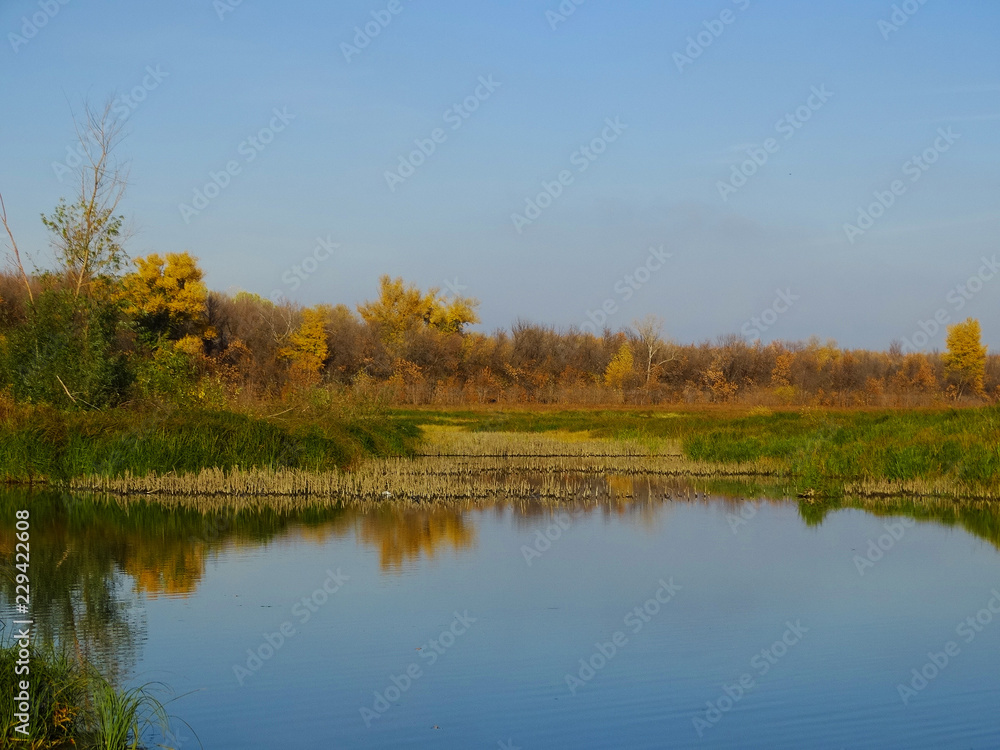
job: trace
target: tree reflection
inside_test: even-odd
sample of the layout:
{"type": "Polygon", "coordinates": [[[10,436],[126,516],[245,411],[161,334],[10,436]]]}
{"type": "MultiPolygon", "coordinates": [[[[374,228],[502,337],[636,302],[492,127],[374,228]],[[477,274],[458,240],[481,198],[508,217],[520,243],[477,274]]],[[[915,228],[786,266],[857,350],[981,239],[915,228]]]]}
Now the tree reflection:
{"type": "Polygon", "coordinates": [[[448,547],[456,551],[472,548],[476,541],[476,530],[467,520],[464,513],[457,510],[440,509],[436,510],[411,510],[383,511],[361,514],[356,520],[356,532],[358,540],[371,545],[379,550],[380,566],[383,571],[392,572],[401,570],[407,562],[418,560],[424,557],[433,558],[440,547],[448,547]]]}
{"type": "MultiPolygon", "coordinates": [[[[639,476],[611,476],[590,480],[585,499],[570,505],[534,500],[470,503],[460,506],[415,507],[403,504],[345,507],[275,506],[267,499],[235,511],[218,500],[179,499],[163,502],[141,500],[81,499],[50,492],[28,494],[18,490],[0,490],[0,554],[5,575],[0,576],[0,610],[7,615],[14,601],[14,510],[31,508],[31,594],[36,640],[48,644],[62,644],[93,660],[113,679],[126,680],[134,669],[138,650],[146,638],[144,599],[160,597],[186,597],[195,593],[204,578],[209,561],[228,548],[257,547],[279,538],[319,545],[351,537],[377,551],[381,571],[390,575],[447,551],[462,553],[477,545],[476,517],[468,509],[492,509],[521,529],[550,523],[554,512],[575,509],[652,528],[678,502],[719,502],[691,485],[639,476]]],[[[963,528],[1000,549],[1000,507],[985,503],[886,499],[801,502],[798,509],[805,524],[821,524],[827,513],[845,507],[857,507],[878,515],[899,515],[963,528]]],[[[746,486],[744,497],[763,496],[758,488],[746,486]]],[[[782,492],[775,491],[770,502],[786,503],[782,492]]],[[[739,489],[734,487],[721,494],[736,497],[739,489]]]]}

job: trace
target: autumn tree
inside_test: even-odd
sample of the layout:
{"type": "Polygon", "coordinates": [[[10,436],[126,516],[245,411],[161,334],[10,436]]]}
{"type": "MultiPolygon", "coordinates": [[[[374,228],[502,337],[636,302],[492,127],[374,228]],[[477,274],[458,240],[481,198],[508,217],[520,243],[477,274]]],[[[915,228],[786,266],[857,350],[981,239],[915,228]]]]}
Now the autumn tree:
{"type": "Polygon", "coordinates": [[[626,382],[633,373],[634,359],[632,349],[629,343],[625,342],[621,346],[616,354],[607,365],[604,374],[605,385],[616,390],[622,390],[626,382]]]}
{"type": "Polygon", "coordinates": [[[290,361],[290,374],[293,383],[302,386],[317,385],[320,381],[323,367],[329,355],[326,330],[327,319],[331,312],[329,307],[320,305],[314,308],[309,308],[302,311],[302,321],[298,328],[290,335],[286,346],[279,351],[280,356],[290,361]]]}
{"type": "Polygon", "coordinates": [[[377,300],[366,302],[358,306],[358,311],[365,322],[378,328],[380,334],[387,343],[398,344],[406,332],[416,328],[429,327],[444,333],[463,333],[465,326],[480,322],[475,308],[479,305],[478,300],[457,296],[450,298],[439,296],[438,288],[432,288],[425,295],[415,286],[404,282],[402,278],[393,279],[384,274],[379,280],[379,295],[377,300]]]}
{"type": "Polygon", "coordinates": [[[983,392],[987,347],[981,344],[981,330],[979,321],[970,317],[966,321],[948,326],[947,346],[948,350],[944,356],[945,372],[955,389],[956,395],[961,397],[967,390],[980,396],[983,392]]]}
{"type": "Polygon", "coordinates": [[[136,319],[140,326],[154,336],[176,340],[186,336],[203,337],[207,332],[207,304],[208,292],[203,280],[203,271],[197,266],[197,259],[185,252],[166,254],[165,258],[157,254],[135,259],[136,271],[123,277],[120,294],[126,313],[136,319]]]}
{"type": "Polygon", "coordinates": [[[433,296],[429,325],[443,333],[463,333],[466,326],[476,324],[480,322],[476,309],[479,303],[476,299],[457,296],[449,297],[439,297],[437,289],[432,289],[429,295],[433,296]]]}

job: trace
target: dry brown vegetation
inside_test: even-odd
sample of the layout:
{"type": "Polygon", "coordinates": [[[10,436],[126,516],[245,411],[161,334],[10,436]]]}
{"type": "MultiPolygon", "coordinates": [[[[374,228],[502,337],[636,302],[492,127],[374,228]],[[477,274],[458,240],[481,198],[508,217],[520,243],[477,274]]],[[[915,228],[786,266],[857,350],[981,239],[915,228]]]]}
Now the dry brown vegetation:
{"type": "MultiPolygon", "coordinates": [[[[694,461],[685,458],[673,441],[662,439],[630,440],[588,439],[585,433],[469,433],[450,428],[429,428],[422,454],[412,459],[396,458],[368,460],[354,470],[313,472],[294,469],[221,470],[207,469],[194,473],[119,477],[87,476],[71,481],[72,490],[124,496],[195,497],[220,506],[236,501],[239,507],[299,508],[313,504],[347,504],[373,507],[526,501],[547,503],[629,501],[641,494],[648,499],[690,496],[690,479],[731,480],[754,480],[795,495],[793,478],[786,463],[769,457],[745,462],[694,461]]],[[[893,497],[998,499],[1000,492],[987,488],[973,489],[953,478],[942,477],[933,479],[847,481],[842,490],[849,495],[868,498],[893,497]]],[[[798,494],[807,502],[820,502],[825,494],[811,489],[798,494]]]]}
{"type": "MultiPolygon", "coordinates": [[[[1000,357],[991,354],[975,364],[973,377],[964,376],[948,353],[904,353],[897,344],[885,352],[842,348],[832,341],[753,343],[733,334],[702,343],[675,344],[643,320],[621,330],[592,333],[518,321],[509,329],[486,334],[465,329],[476,302],[431,296],[403,286],[421,305],[401,311],[399,300],[381,298],[358,307],[361,313],[339,304],[306,308],[245,293],[202,292],[196,301],[189,292],[200,284],[201,272],[190,257],[182,253],[164,268],[140,259],[140,272],[105,281],[110,294],[121,303],[124,314],[101,345],[123,363],[118,379],[99,388],[81,375],[72,383],[64,373],[73,370],[72,357],[38,364],[38,377],[64,380],[69,389],[21,385],[19,392],[65,406],[82,397],[95,404],[94,389],[108,404],[139,397],[209,403],[216,407],[242,407],[287,397],[288,393],[318,385],[338,387],[353,395],[401,405],[682,405],[722,404],[772,407],[914,407],[995,402],[1000,396],[1000,357]],[[182,302],[166,296],[157,310],[140,314],[135,289],[175,279],[186,292],[182,315],[174,310],[182,302]],[[466,305],[469,314],[456,323],[445,315],[455,304],[466,305]]],[[[17,275],[0,276],[0,335],[48,336],[32,318],[28,289],[45,302],[45,290],[64,284],[58,278],[32,279],[29,287],[17,275]]],[[[17,387],[20,363],[11,361],[7,378],[17,387]]],[[[67,342],[80,338],[67,332],[67,342]]]]}

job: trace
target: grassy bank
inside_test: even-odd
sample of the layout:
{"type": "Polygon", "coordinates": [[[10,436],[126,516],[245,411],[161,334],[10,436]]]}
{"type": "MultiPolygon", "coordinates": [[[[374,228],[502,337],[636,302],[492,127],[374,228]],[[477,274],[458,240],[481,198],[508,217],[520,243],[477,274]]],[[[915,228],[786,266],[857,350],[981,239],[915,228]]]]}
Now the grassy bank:
{"type": "Polygon", "coordinates": [[[839,495],[847,485],[855,492],[949,495],[960,497],[987,497],[995,495],[1000,475],[1000,407],[974,409],[867,411],[806,410],[774,412],[766,409],[743,412],[715,410],[670,411],[541,411],[521,410],[500,412],[452,411],[399,411],[399,417],[418,425],[450,425],[477,432],[584,432],[591,436],[645,442],[652,451],[667,443],[674,444],[687,460],[720,466],[761,465],[792,477],[801,490],[839,495]]]}
{"type": "Polygon", "coordinates": [[[0,413],[0,479],[10,483],[59,483],[81,476],[102,476],[184,474],[207,468],[230,469],[301,469],[315,471],[348,467],[364,458],[411,454],[419,431],[411,422],[394,419],[378,412],[344,415],[322,410],[291,409],[273,417],[198,409],[118,409],[106,411],[66,412],[40,407],[15,407],[0,413]]]}
{"type": "MultiPolygon", "coordinates": [[[[169,491],[186,493],[214,487],[221,493],[300,494],[300,483],[337,497],[356,488],[366,495],[397,489],[379,485],[389,469],[376,466],[354,478],[321,478],[321,473],[357,466],[365,459],[410,456],[420,451],[446,460],[428,473],[437,476],[453,475],[454,451],[426,439],[437,427],[468,436],[458,454],[471,449],[480,459],[531,457],[525,465],[477,466],[476,471],[524,470],[550,472],[562,466],[561,460],[583,455],[590,460],[587,473],[632,474],[645,470],[664,475],[781,477],[802,493],[836,497],[844,494],[995,498],[1000,482],[1000,407],[936,410],[750,410],[697,409],[677,411],[519,409],[499,411],[433,410],[351,411],[300,405],[271,416],[202,410],[122,409],[104,412],[69,412],[23,407],[0,413],[0,477],[16,483],[55,482],[115,492],[169,491]],[[548,455],[529,436],[559,437],[559,448],[548,455]],[[504,434],[516,440],[491,447],[486,433],[504,434]],[[201,479],[176,487],[178,479],[198,474],[201,479]],[[125,478],[120,482],[91,482],[92,478],[125,478]],[[147,477],[165,478],[166,483],[142,481],[147,477]],[[584,438],[606,441],[572,444],[584,438]]],[[[429,483],[417,493],[422,497],[435,489],[429,483]]],[[[414,466],[412,470],[422,475],[427,467],[414,466]]]]}
{"type": "Polygon", "coordinates": [[[169,731],[169,719],[162,703],[145,686],[121,691],[104,679],[92,665],[62,652],[30,647],[25,661],[18,644],[0,644],[0,687],[7,699],[0,703],[0,742],[2,746],[60,750],[71,747],[80,750],[129,750],[137,747],[149,729],[163,734],[169,731]],[[26,662],[30,669],[28,676],[17,673],[18,664],[26,662]],[[16,702],[15,696],[28,695],[26,704],[16,702]],[[28,690],[21,692],[21,683],[27,676],[28,690]],[[27,715],[27,736],[17,728],[24,728],[27,715]],[[26,706],[26,714],[19,713],[26,706]]]}

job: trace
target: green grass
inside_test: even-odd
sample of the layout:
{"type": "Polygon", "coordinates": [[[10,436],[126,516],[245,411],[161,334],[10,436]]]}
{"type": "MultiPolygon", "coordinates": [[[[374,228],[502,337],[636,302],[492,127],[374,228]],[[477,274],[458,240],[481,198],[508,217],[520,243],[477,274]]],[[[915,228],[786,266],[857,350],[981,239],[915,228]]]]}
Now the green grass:
{"type": "MultiPolygon", "coordinates": [[[[59,747],[75,736],[78,730],[78,715],[87,695],[87,682],[85,674],[74,661],[64,654],[55,652],[43,653],[33,649],[28,662],[30,670],[30,704],[29,721],[30,737],[37,743],[36,747],[59,747]]],[[[19,693],[19,683],[25,676],[17,674],[18,649],[16,645],[0,646],[0,686],[6,699],[0,703],[0,742],[6,747],[16,747],[15,740],[24,736],[16,733],[15,704],[13,698],[19,693]]],[[[27,747],[33,747],[28,743],[23,743],[27,747]]]]}
{"type": "Polygon", "coordinates": [[[666,413],[654,411],[536,411],[482,412],[400,411],[398,417],[414,424],[452,424],[479,431],[518,431],[541,432],[557,430],[588,431],[596,437],[672,440],[681,446],[686,458],[722,464],[768,462],[786,469],[800,486],[832,491],[844,482],[870,480],[902,481],[947,479],[966,491],[996,487],[1000,474],[1000,406],[975,409],[868,411],[811,410],[750,414],[710,410],[666,413]]]}
{"type": "Polygon", "coordinates": [[[4,747],[22,747],[34,750],[72,748],[79,750],[136,750],[142,747],[142,739],[151,729],[165,734],[169,729],[169,716],[149,685],[125,689],[114,688],[93,666],[56,649],[31,646],[28,660],[29,674],[17,673],[19,648],[16,643],[0,645],[0,688],[7,699],[0,702],[0,744],[4,747]],[[28,683],[29,707],[28,738],[16,730],[23,723],[17,713],[14,699],[21,689],[21,681],[26,679],[28,683]]]}
{"type": "Polygon", "coordinates": [[[298,468],[314,470],[346,467],[367,456],[405,455],[413,451],[419,432],[411,423],[389,418],[383,414],[340,417],[333,413],[289,414],[268,418],[222,411],[182,409],[162,410],[117,409],[104,412],[64,412],[38,407],[17,407],[0,417],[0,479],[14,483],[59,482],[83,475],[120,476],[127,472],[137,475],[193,472],[207,467],[230,468],[298,468]]]}
{"type": "Polygon", "coordinates": [[[59,482],[89,474],[108,476],[188,473],[207,468],[297,468],[316,471],[349,466],[366,457],[412,454],[424,424],[455,425],[474,431],[585,431],[596,437],[623,438],[655,445],[668,441],[679,445],[687,458],[724,465],[761,463],[794,478],[796,486],[833,494],[846,483],[869,480],[894,482],[947,480],[961,495],[996,486],[1000,472],[1000,406],[975,409],[868,411],[809,410],[748,413],[710,409],[665,412],[652,410],[539,410],[481,411],[407,410],[342,413],[321,403],[269,417],[205,410],[118,409],[105,412],[66,412],[22,406],[0,415],[0,477],[10,482],[59,482]]]}

